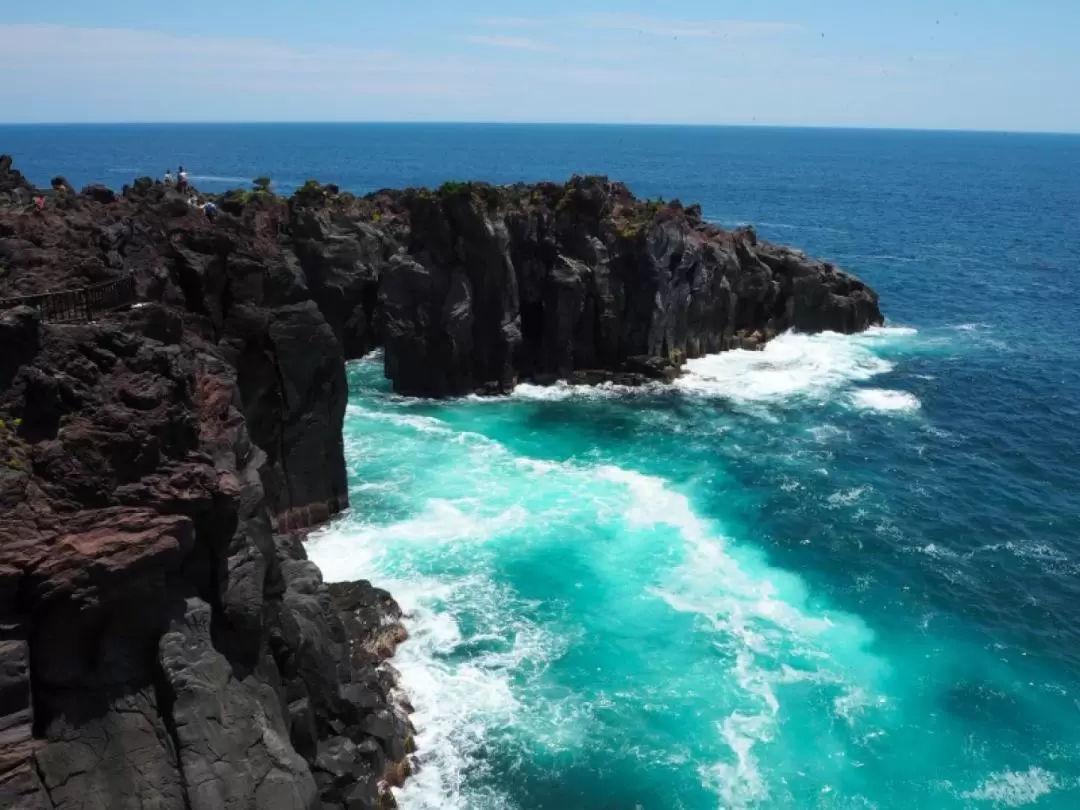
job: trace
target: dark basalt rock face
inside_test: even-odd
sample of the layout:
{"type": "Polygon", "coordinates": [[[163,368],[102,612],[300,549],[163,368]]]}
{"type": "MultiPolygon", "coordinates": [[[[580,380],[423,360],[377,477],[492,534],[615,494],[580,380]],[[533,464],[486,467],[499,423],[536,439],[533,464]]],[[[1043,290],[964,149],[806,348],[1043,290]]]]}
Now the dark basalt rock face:
{"type": "Polygon", "coordinates": [[[507,392],[519,380],[614,379],[613,372],[628,382],[670,378],[686,359],[734,348],[757,348],[785,330],[856,332],[883,321],[875,293],[858,279],[800,252],[759,241],[751,230],[727,232],[702,221],[699,208],[639,201],[622,185],[599,178],[575,178],[563,187],[549,184],[503,188],[470,184],[447,185],[437,192],[411,191],[398,198],[409,219],[408,252],[388,263],[381,288],[387,373],[399,393],[439,396],[482,390],[507,392]]]}
{"type": "Polygon", "coordinates": [[[325,520],[348,504],[341,433],[346,395],[343,345],[313,296],[302,267],[280,234],[290,209],[274,200],[245,207],[242,216],[213,225],[165,187],[145,182],[117,197],[93,187],[78,195],[62,184],[39,213],[28,184],[0,159],[0,297],[69,289],[134,272],[140,300],[135,307],[83,324],[44,323],[30,307],[0,308],[0,808],[151,808],[185,810],[386,807],[405,772],[411,729],[387,659],[404,635],[398,608],[382,593],[357,584],[358,598],[339,606],[293,530],[325,520]]]}
{"type": "Polygon", "coordinates": [[[325,521],[349,504],[341,433],[347,396],[344,362],[381,346],[395,391],[429,396],[508,391],[518,380],[631,383],[672,379],[687,358],[732,348],[757,348],[785,329],[856,331],[881,321],[875,293],[855,278],[793,250],[760,242],[751,231],[725,232],[703,221],[698,208],[638,201],[625,187],[602,178],[507,188],[453,183],[438,190],[385,191],[360,199],[312,181],[287,201],[266,192],[221,194],[213,222],[175,190],[143,177],[118,194],[96,185],[77,193],[59,177],[38,211],[35,189],[0,155],[0,807],[168,810],[386,808],[412,767],[412,729],[388,659],[406,634],[391,596],[364,583],[326,587],[296,532],[325,521]],[[132,275],[138,303],[86,323],[43,323],[37,310],[1,299],[79,288],[132,275]]]}

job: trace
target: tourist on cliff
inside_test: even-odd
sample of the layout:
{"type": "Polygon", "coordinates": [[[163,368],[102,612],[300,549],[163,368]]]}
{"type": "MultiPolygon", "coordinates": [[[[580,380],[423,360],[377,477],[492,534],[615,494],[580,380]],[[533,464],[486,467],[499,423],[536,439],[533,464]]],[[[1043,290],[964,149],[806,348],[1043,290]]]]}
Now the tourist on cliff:
{"type": "Polygon", "coordinates": [[[174,186],[174,178],[172,173],[170,169],[167,169],[164,176],[164,184],[169,187],[174,186]]]}
{"type": "Polygon", "coordinates": [[[178,177],[177,188],[182,191],[188,189],[188,176],[182,165],[178,169],[178,177]]]}

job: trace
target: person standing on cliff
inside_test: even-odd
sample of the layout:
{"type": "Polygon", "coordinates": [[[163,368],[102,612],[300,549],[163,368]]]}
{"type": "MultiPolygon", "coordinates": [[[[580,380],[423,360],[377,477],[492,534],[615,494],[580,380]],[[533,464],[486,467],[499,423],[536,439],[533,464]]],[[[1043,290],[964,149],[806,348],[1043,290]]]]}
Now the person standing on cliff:
{"type": "Polygon", "coordinates": [[[170,169],[167,169],[164,176],[164,184],[168,187],[172,187],[174,184],[174,178],[172,173],[170,169]]]}
{"type": "Polygon", "coordinates": [[[178,169],[178,177],[177,188],[182,191],[188,189],[188,176],[182,165],[178,169]]]}

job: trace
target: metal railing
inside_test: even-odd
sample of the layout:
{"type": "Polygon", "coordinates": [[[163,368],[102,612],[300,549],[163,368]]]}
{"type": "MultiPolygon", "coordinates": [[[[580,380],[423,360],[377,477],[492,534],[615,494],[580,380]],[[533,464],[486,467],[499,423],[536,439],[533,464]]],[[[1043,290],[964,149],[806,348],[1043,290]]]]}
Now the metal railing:
{"type": "Polygon", "coordinates": [[[136,299],[135,281],[132,273],[121,278],[87,287],[57,292],[12,298],[0,299],[0,310],[21,306],[29,306],[38,310],[43,321],[56,322],[89,322],[103,314],[133,303],[136,299]]]}

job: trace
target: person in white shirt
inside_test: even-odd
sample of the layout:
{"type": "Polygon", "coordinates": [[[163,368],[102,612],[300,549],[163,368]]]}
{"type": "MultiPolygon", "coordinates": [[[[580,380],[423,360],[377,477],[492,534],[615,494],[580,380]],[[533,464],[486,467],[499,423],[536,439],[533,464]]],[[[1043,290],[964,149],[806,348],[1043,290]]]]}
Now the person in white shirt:
{"type": "Polygon", "coordinates": [[[164,177],[164,184],[171,187],[174,183],[174,178],[170,170],[166,170],[164,177]]]}

